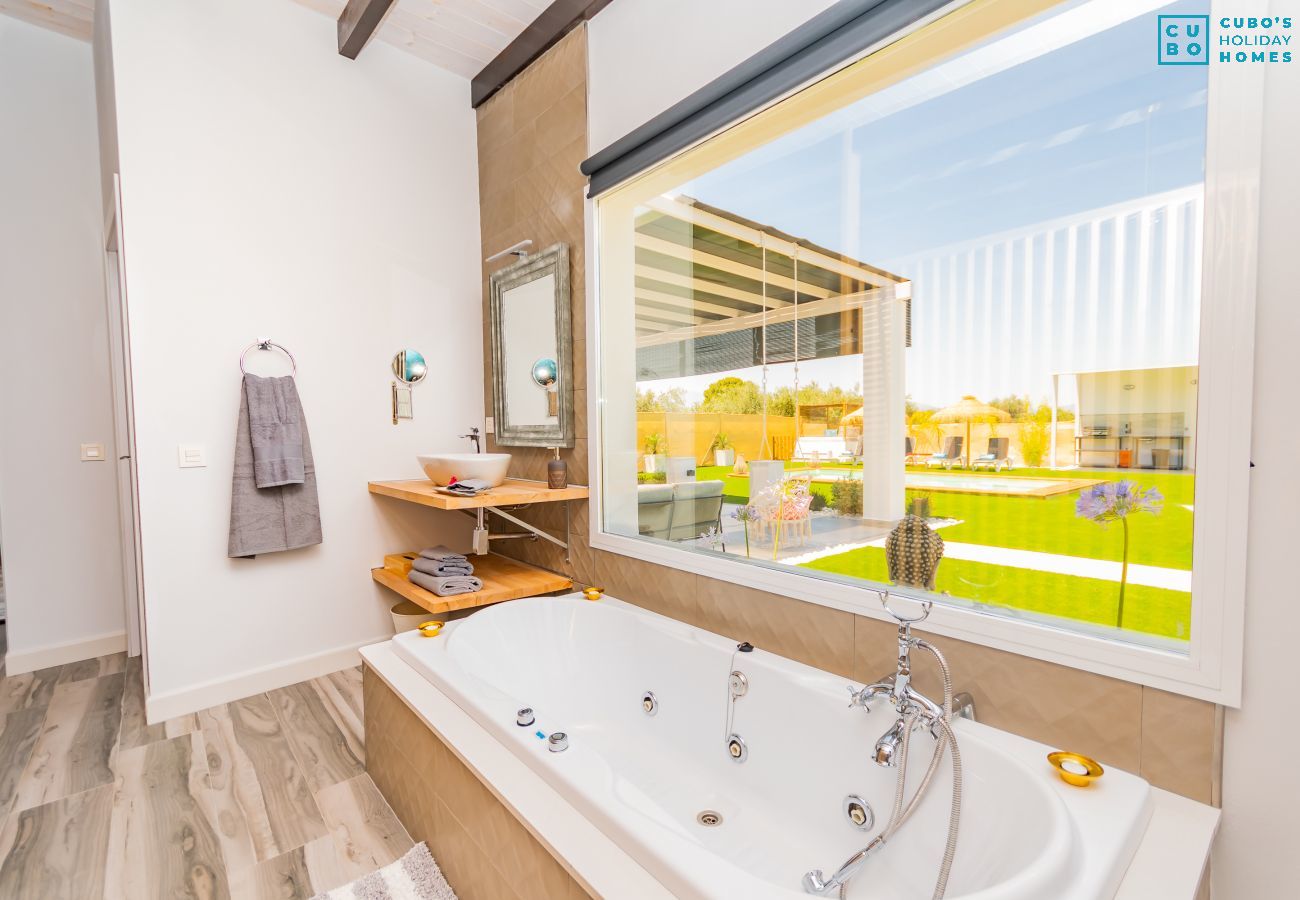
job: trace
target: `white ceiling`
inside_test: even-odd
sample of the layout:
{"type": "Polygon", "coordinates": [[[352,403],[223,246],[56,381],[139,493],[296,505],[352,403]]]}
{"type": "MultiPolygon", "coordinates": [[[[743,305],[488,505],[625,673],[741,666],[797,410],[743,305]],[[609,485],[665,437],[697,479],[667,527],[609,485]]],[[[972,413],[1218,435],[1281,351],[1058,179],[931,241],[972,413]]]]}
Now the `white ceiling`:
{"type": "MultiPolygon", "coordinates": [[[[397,0],[376,33],[376,39],[405,50],[442,68],[468,78],[475,75],[516,37],[549,5],[549,0],[397,0]]],[[[344,0],[293,0],[300,4],[316,10],[336,20],[346,4],[344,0]]]]}
{"type": "MultiPolygon", "coordinates": [[[[376,38],[411,53],[440,67],[468,78],[476,74],[530,24],[549,4],[549,0],[397,0],[377,32],[376,38]]],[[[95,0],[0,0],[0,12],[83,40],[90,40],[95,0]]],[[[345,5],[345,0],[293,0],[336,20],[345,5]]]]}

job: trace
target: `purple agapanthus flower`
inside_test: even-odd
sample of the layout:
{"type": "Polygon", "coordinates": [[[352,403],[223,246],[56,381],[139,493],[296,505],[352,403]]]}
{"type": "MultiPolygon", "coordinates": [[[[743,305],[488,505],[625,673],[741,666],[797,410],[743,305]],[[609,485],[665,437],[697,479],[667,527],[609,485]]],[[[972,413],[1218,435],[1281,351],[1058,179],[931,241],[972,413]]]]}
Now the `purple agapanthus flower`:
{"type": "Polygon", "coordinates": [[[1104,524],[1126,518],[1129,514],[1142,512],[1160,513],[1164,497],[1155,487],[1143,488],[1128,479],[1115,482],[1104,482],[1084,491],[1076,502],[1076,515],[1104,524]]]}
{"type": "Polygon", "coordinates": [[[1123,627],[1124,605],[1128,571],[1129,543],[1130,538],[1128,520],[1129,515],[1136,513],[1159,514],[1163,505],[1163,496],[1156,487],[1144,488],[1129,480],[1103,482],[1083,491],[1076,503],[1076,515],[1104,526],[1117,521],[1123,525],[1123,538],[1116,627],[1123,627]]]}

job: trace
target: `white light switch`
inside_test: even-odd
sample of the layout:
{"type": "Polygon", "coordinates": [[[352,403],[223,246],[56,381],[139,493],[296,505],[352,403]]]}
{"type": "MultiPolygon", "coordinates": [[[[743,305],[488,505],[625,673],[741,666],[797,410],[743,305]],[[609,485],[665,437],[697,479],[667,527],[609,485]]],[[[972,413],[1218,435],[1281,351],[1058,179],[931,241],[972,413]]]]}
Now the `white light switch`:
{"type": "Polygon", "coordinates": [[[203,447],[199,445],[178,445],[178,466],[182,468],[201,467],[205,467],[206,463],[204,454],[203,447]]]}
{"type": "Polygon", "coordinates": [[[81,461],[102,461],[106,458],[104,445],[101,443],[84,443],[80,445],[80,457],[81,461]]]}
{"type": "Polygon", "coordinates": [[[485,420],[485,433],[492,434],[495,432],[495,428],[494,417],[488,416],[485,420]]]}

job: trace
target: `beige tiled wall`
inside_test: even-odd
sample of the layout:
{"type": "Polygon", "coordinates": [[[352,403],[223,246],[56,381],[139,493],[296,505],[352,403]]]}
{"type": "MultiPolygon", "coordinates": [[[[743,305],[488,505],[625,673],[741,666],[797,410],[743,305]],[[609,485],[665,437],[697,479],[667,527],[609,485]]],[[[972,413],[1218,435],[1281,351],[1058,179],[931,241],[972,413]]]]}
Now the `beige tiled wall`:
{"type": "MultiPolygon", "coordinates": [[[[559,242],[568,243],[572,268],[571,294],[575,360],[585,360],[585,291],[584,180],[577,168],[586,155],[586,30],[579,27],[478,108],[479,181],[481,233],[485,257],[525,239],[532,239],[534,252],[559,242]]],[[[575,362],[574,395],[578,441],[574,449],[562,451],[572,484],[587,484],[585,365],[575,362]]],[[[508,448],[513,455],[512,476],[544,480],[550,454],[540,448],[508,448]]],[[[488,273],[507,264],[499,261],[483,267],[483,322],[489,322],[488,273]]],[[[491,369],[485,367],[484,395],[487,400],[487,415],[492,415],[491,369]]],[[[490,331],[484,327],[484,359],[491,360],[490,331]]],[[[495,441],[489,437],[487,449],[496,451],[495,441]]]]}
{"type": "MultiPolygon", "coordinates": [[[[1203,802],[1218,802],[1221,718],[1215,705],[947,638],[935,640],[952,662],[957,689],[973,693],[981,721],[1050,744],[1094,756],[1106,763],[1141,774],[1155,784],[1203,802]]],[[[541,245],[566,240],[571,248],[575,335],[585,335],[585,309],[582,204],[585,182],[577,170],[586,144],[585,96],[586,36],[582,28],[572,33],[479,110],[479,144],[484,250],[491,252],[528,236],[541,245]]],[[[574,504],[572,562],[565,562],[562,550],[545,543],[509,542],[504,552],[570,576],[582,584],[601,584],[619,598],[861,682],[891,670],[894,628],[878,621],[589,548],[586,504],[574,504]]],[[[579,421],[578,446],[567,456],[575,484],[587,481],[586,370],[581,364],[575,374],[575,393],[584,415],[579,421]]],[[[545,453],[513,447],[522,477],[544,478],[545,453]]],[[[524,514],[528,519],[558,533],[563,522],[558,504],[524,514]]],[[[929,691],[938,685],[924,663],[919,683],[929,691]]],[[[585,359],[585,340],[575,345],[575,357],[585,359]]]]}
{"type": "Polygon", "coordinates": [[[426,842],[460,900],[588,900],[589,894],[514,815],[368,666],[363,679],[367,770],[414,840],[426,842]]]}

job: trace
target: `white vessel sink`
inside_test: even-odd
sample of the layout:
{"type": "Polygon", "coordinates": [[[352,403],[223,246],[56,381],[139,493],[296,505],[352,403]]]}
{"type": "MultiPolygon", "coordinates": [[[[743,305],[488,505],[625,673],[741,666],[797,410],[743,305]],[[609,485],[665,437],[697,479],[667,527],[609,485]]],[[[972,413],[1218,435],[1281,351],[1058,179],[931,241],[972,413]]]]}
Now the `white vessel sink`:
{"type": "Polygon", "coordinates": [[[426,476],[435,484],[442,486],[449,484],[454,477],[458,482],[470,479],[482,479],[497,487],[506,479],[511,453],[446,453],[439,454],[417,455],[417,459],[426,476]]]}

